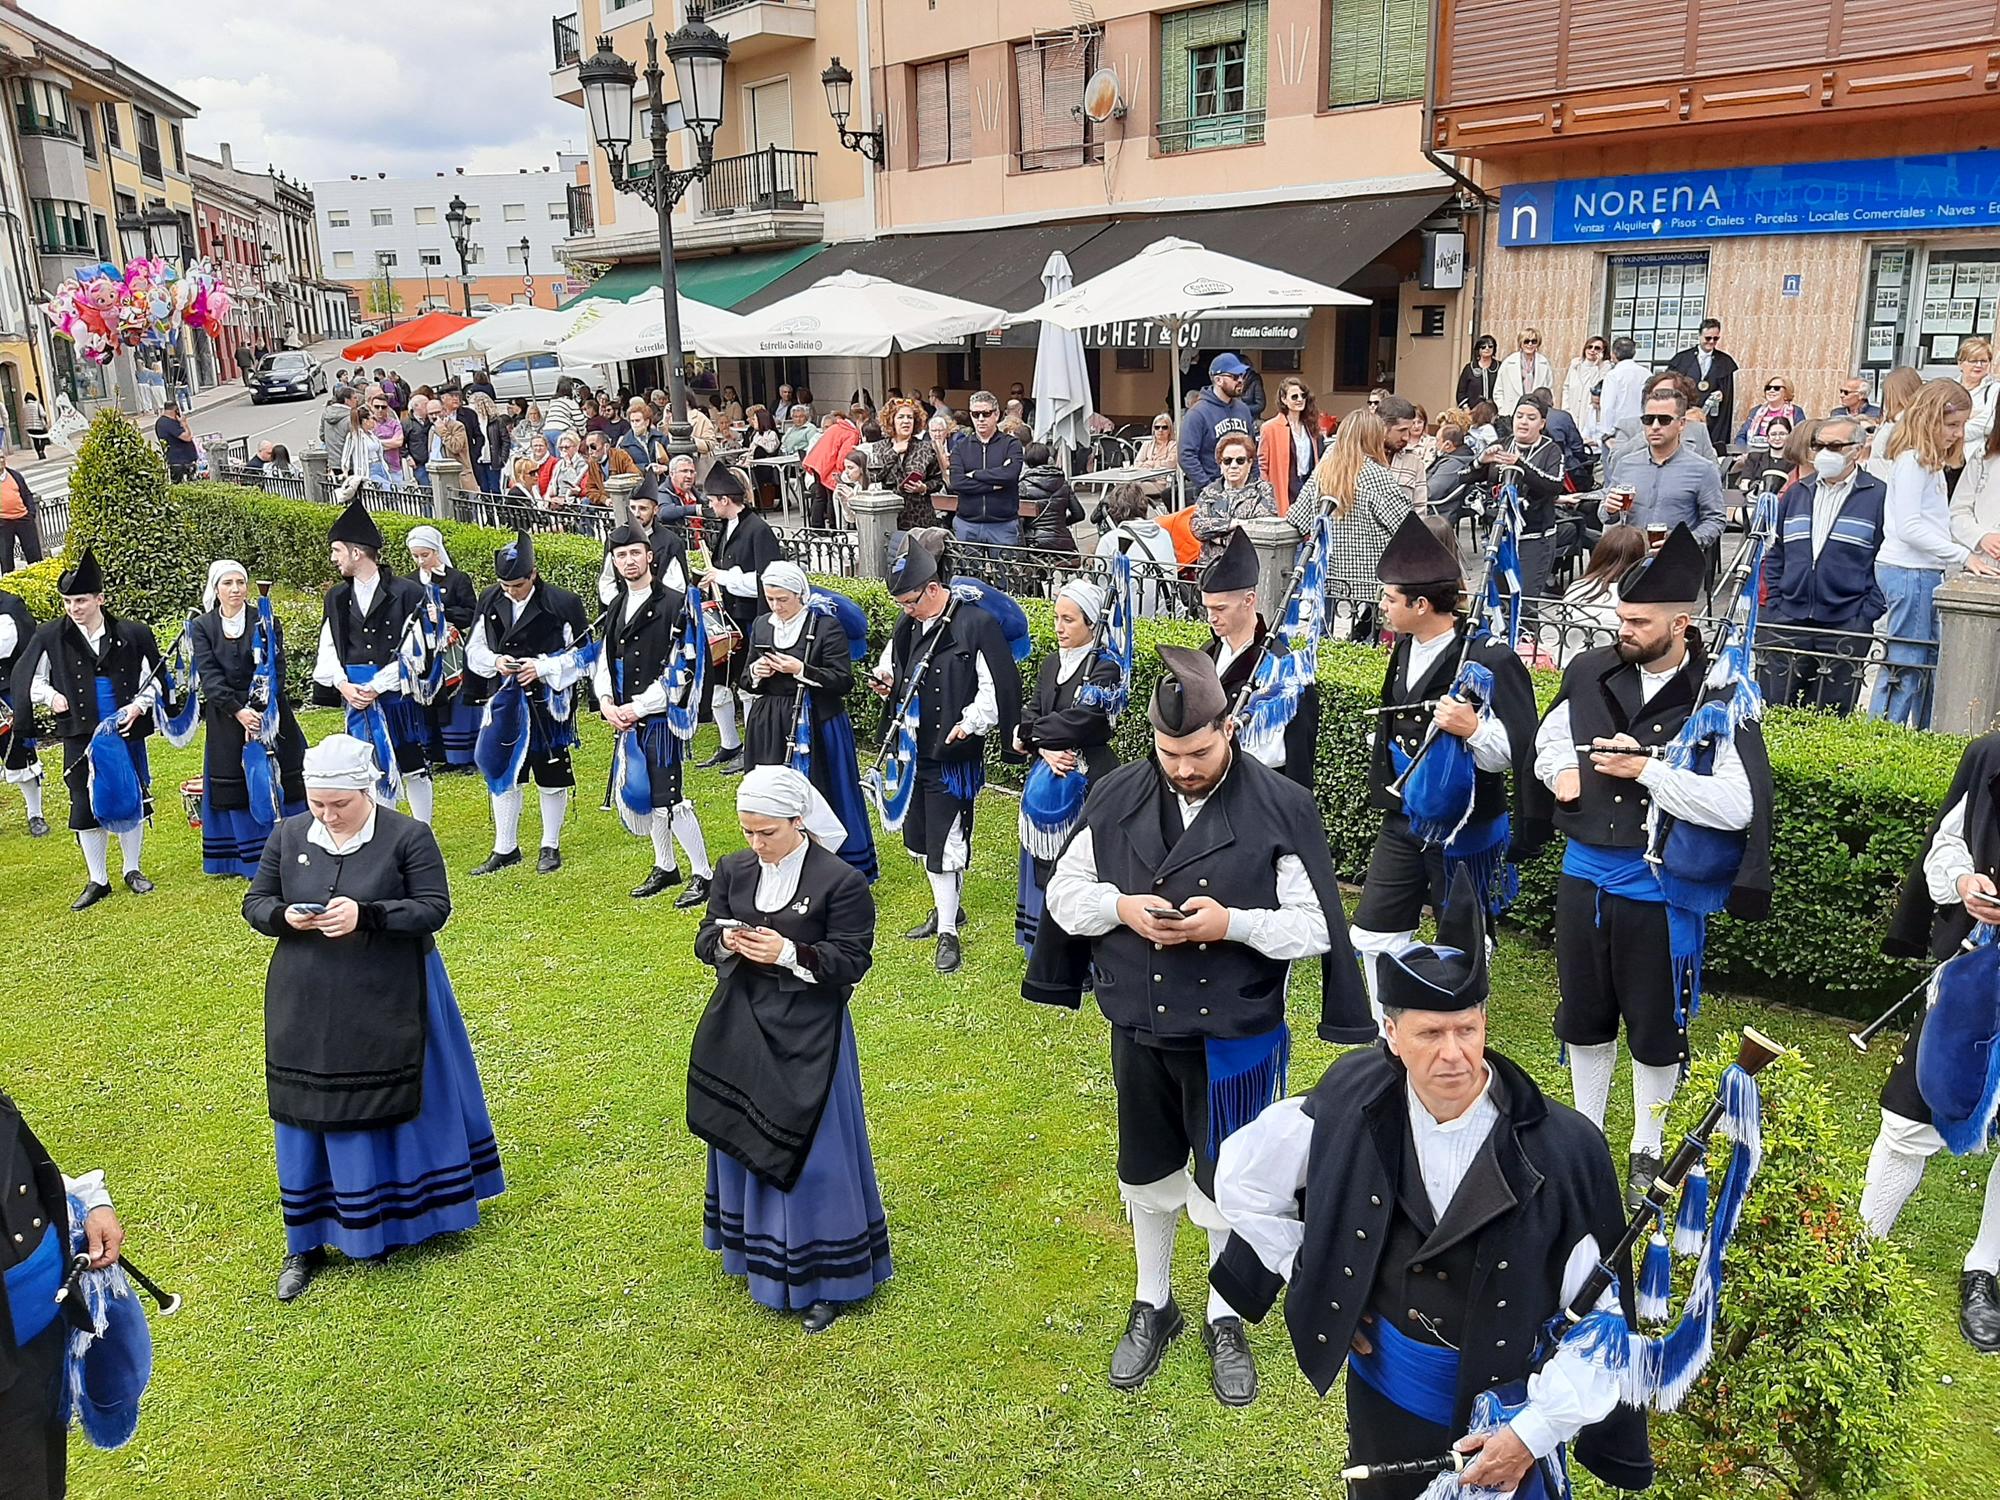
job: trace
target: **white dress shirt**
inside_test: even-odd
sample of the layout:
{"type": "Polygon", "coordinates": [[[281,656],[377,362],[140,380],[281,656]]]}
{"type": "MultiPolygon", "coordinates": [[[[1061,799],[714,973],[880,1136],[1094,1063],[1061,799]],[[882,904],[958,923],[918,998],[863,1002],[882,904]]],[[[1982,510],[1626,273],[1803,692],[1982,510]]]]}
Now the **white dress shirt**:
{"type": "MultiPolygon", "coordinates": [[[[997,693],[990,668],[983,653],[974,652],[976,683],[974,696],[962,712],[958,724],[967,738],[987,734],[999,724],[997,693]]],[[[928,620],[917,622],[911,648],[914,654],[923,651],[923,644],[943,619],[942,612],[928,620]]],[[[879,655],[875,669],[876,675],[894,677],[893,635],[879,655]]],[[[925,671],[931,663],[925,660],[925,671]]]]}
{"type": "MultiPolygon", "coordinates": [[[[38,661],[30,686],[30,701],[35,706],[53,711],[52,700],[60,690],[56,688],[50,675],[50,657],[45,652],[38,661]]],[[[78,628],[92,654],[102,660],[106,643],[107,627],[101,616],[95,631],[78,628]]],[[[158,699],[157,678],[149,674],[148,679],[131,702],[143,710],[152,708],[158,699]]]]}
{"type": "Polygon", "coordinates": [[[1957,885],[1960,878],[1978,871],[1965,835],[1965,803],[1962,797],[1947,808],[1923,860],[1923,868],[1929,897],[1937,906],[1956,905],[1962,901],[1957,885]]]}
{"type": "MultiPolygon", "coordinates": [[[[803,837],[798,846],[775,863],[759,860],[758,882],[753,901],[756,910],[765,913],[777,912],[790,903],[796,892],[803,865],[811,840],[803,837]]],[[[817,975],[799,963],[795,942],[788,938],[783,940],[776,966],[784,968],[808,983],[817,983],[817,975]]]]}
{"type": "Polygon", "coordinates": [[[1817,562],[1845,503],[1852,493],[1854,486],[1854,471],[1846,479],[1836,482],[1818,481],[1815,487],[1811,520],[1811,556],[1817,562]]]}
{"type": "MultiPolygon", "coordinates": [[[[1512,750],[1507,728],[1495,713],[1486,711],[1481,713],[1479,725],[1465,741],[1472,752],[1476,769],[1488,772],[1506,772],[1512,764],[1512,750]]],[[[1445,650],[1459,640],[1456,630],[1447,630],[1427,641],[1418,641],[1414,636],[1410,637],[1407,667],[1403,692],[1406,701],[1411,701],[1445,650]]]]}
{"type": "MultiPolygon", "coordinates": [[[[540,681],[554,691],[563,691],[581,678],[583,670],[571,648],[576,645],[573,631],[566,623],[563,629],[564,651],[526,658],[535,665],[540,681]]],[[[486,618],[482,612],[475,620],[472,631],[466,642],[466,668],[474,675],[490,678],[499,676],[498,653],[489,642],[486,633],[486,618]]],[[[527,600],[515,601],[503,591],[498,602],[510,629],[525,608],[527,600]]]]}
{"type": "MultiPolygon", "coordinates": [[[[663,672],[659,679],[631,697],[625,705],[641,718],[654,716],[664,712],[670,706],[666,683],[667,672],[663,672]]],[[[600,651],[593,669],[593,684],[596,697],[603,702],[616,702],[612,677],[612,657],[610,651],[600,651]]],[[[626,618],[630,619],[642,608],[652,592],[652,583],[627,584],[626,618]]]]}
{"type": "MultiPolygon", "coordinates": [[[[340,661],[329,622],[323,621],[320,631],[312,681],[322,686],[336,688],[348,682],[345,664],[340,661]]],[[[355,605],[358,612],[365,615],[371,606],[382,580],[378,572],[351,580],[355,605]]]]}

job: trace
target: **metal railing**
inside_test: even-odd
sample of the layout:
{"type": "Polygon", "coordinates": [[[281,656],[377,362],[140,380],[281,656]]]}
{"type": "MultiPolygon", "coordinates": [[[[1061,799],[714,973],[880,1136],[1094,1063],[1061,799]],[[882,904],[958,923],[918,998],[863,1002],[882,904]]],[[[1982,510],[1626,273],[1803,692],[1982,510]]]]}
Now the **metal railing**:
{"type": "Polygon", "coordinates": [[[581,57],[578,13],[573,12],[567,15],[553,17],[554,67],[560,69],[577,65],[581,57]]]}
{"type": "Polygon", "coordinates": [[[703,183],[702,213],[713,216],[745,212],[795,211],[817,204],[815,176],[816,152],[782,149],[774,146],[749,154],[716,159],[703,183]]]}
{"type": "Polygon", "coordinates": [[[852,529],[828,529],[803,528],[779,532],[779,544],[783,555],[809,573],[825,576],[858,578],[862,576],[858,535],[852,529]]]}
{"type": "Polygon", "coordinates": [[[1161,154],[1173,154],[1206,149],[1263,143],[1265,135],[1265,109],[1258,109],[1158,121],[1157,137],[1161,154]]]}
{"type": "Polygon", "coordinates": [[[571,184],[566,187],[566,193],[569,236],[573,238],[591,234],[594,229],[594,215],[591,188],[588,184],[571,184]]]}
{"type": "Polygon", "coordinates": [[[295,472],[252,467],[245,464],[231,463],[214,477],[222,482],[259,489],[268,494],[288,499],[305,500],[310,498],[303,475],[295,472]]]}
{"type": "Polygon", "coordinates": [[[810,0],[685,0],[684,8],[688,20],[711,21],[718,17],[749,8],[755,4],[766,3],[788,5],[794,8],[813,9],[810,0]]]}
{"type": "Polygon", "coordinates": [[[36,509],[37,529],[45,558],[59,554],[63,546],[70,520],[71,505],[69,496],[66,492],[60,495],[38,497],[36,509]]]}

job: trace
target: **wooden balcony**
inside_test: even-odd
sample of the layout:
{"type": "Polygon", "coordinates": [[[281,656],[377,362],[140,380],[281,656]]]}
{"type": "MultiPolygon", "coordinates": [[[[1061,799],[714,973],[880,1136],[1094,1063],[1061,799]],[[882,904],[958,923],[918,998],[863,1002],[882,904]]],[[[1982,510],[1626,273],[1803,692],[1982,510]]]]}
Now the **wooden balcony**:
{"type": "Polygon", "coordinates": [[[1631,0],[1439,0],[1441,23],[1432,117],[1432,147],[1470,156],[1498,155],[1580,138],[1601,142],[1669,129],[1693,134],[1855,119],[1880,110],[1940,112],[2000,103],[2000,32],[1950,0],[1802,0],[1779,15],[1731,0],[1688,0],[1677,8],[1631,0]]]}

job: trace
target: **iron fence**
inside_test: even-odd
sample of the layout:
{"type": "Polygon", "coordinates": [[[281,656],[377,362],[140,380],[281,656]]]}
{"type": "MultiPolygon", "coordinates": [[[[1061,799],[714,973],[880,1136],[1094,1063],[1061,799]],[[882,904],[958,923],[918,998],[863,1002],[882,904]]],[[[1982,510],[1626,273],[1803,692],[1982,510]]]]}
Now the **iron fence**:
{"type": "Polygon", "coordinates": [[[553,18],[553,38],[554,66],[559,69],[577,65],[580,60],[581,40],[579,30],[579,14],[574,12],[553,18]]]}
{"type": "Polygon", "coordinates": [[[616,523],[614,513],[606,507],[590,506],[550,508],[484,492],[463,492],[453,500],[454,518],[459,521],[509,531],[590,536],[602,541],[616,523]]]}
{"type": "Polygon", "coordinates": [[[37,528],[44,556],[56,556],[62,549],[70,520],[71,504],[69,494],[65,493],[58,495],[37,497],[36,516],[37,528]]]}
{"type": "Polygon", "coordinates": [[[232,463],[224,467],[220,473],[213,476],[223,482],[259,489],[266,493],[291,499],[304,500],[310,498],[303,476],[293,472],[256,467],[238,463],[232,463]]]}
{"type": "Polygon", "coordinates": [[[853,530],[801,528],[779,532],[779,543],[784,556],[810,574],[855,578],[865,576],[861,564],[858,534],[853,530]]]}
{"type": "Polygon", "coordinates": [[[711,216],[754,211],[795,211],[816,204],[816,152],[772,147],[752,153],[716,159],[702,185],[702,212],[711,216]]]}

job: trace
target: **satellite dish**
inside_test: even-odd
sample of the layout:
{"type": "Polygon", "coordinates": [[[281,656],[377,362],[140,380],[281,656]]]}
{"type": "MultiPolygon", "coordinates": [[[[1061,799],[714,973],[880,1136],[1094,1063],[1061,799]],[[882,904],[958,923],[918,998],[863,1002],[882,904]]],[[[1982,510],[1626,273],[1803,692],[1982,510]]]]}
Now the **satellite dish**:
{"type": "Polygon", "coordinates": [[[1101,124],[1113,119],[1123,118],[1126,112],[1117,75],[1113,69],[1106,67],[1094,72],[1084,85],[1081,108],[1082,115],[1094,123],[1101,124]]]}

